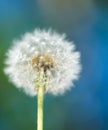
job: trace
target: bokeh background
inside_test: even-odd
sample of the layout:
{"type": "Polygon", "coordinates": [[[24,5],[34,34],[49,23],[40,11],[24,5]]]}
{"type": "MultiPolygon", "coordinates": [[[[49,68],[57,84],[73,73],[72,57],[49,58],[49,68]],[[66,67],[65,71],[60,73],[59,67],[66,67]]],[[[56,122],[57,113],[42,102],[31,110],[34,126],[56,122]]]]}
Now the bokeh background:
{"type": "Polygon", "coordinates": [[[74,41],[77,47],[77,50],[81,52],[81,61],[83,68],[79,81],[75,82],[75,87],[69,92],[62,96],[54,97],[50,95],[45,95],[44,116],[44,130],[108,130],[108,1],[106,0],[0,0],[0,130],[36,130],[36,122],[37,118],[36,111],[37,111],[36,104],[37,102],[36,97],[32,98],[26,95],[21,91],[16,89],[14,85],[8,82],[8,77],[5,76],[3,72],[5,56],[6,52],[11,45],[13,40],[18,38],[26,32],[28,31],[32,31],[36,28],[44,28],[48,29],[50,27],[55,30],[61,33],[66,33],[68,39],[74,41]]]}

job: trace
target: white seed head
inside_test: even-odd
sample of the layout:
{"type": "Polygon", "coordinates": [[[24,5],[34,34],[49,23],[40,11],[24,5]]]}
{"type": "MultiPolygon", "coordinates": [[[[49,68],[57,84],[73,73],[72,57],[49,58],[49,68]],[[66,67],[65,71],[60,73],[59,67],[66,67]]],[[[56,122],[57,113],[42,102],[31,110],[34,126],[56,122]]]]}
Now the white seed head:
{"type": "Polygon", "coordinates": [[[44,73],[44,77],[42,80],[45,84],[45,92],[51,93],[55,95],[59,94],[63,94],[66,91],[70,89],[73,85],[74,80],[77,80],[79,76],[80,70],[81,72],[80,57],[80,53],[75,51],[75,46],[73,43],[66,40],[65,35],[61,35],[51,30],[46,31],[37,29],[33,32],[24,34],[21,39],[17,41],[14,41],[13,45],[9,50],[7,54],[7,58],[5,61],[6,67],[4,71],[9,77],[10,81],[14,83],[16,87],[21,89],[25,91],[28,95],[34,96],[36,95],[38,90],[37,91],[36,86],[42,85],[39,79],[39,74],[42,69],[44,73]]]}

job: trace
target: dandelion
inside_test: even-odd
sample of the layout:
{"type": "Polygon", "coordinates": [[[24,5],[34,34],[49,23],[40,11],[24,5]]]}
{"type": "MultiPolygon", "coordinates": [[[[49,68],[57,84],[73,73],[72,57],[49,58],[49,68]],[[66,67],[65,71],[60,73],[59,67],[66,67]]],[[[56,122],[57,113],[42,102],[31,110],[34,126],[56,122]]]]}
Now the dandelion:
{"type": "Polygon", "coordinates": [[[65,34],[61,35],[51,30],[46,31],[38,29],[31,33],[27,33],[21,37],[21,40],[17,40],[13,42],[13,46],[11,47],[7,53],[7,58],[5,61],[6,67],[4,71],[9,76],[9,80],[15,84],[17,88],[21,89],[27,94],[31,96],[33,96],[37,95],[38,97],[38,123],[37,121],[38,126],[37,130],[42,130],[43,128],[43,105],[44,93],[50,93],[54,95],[62,94],[64,93],[71,88],[74,84],[74,80],[78,79],[81,68],[80,61],[80,53],[75,51],[75,45],[71,42],[67,40],[65,34]]]}

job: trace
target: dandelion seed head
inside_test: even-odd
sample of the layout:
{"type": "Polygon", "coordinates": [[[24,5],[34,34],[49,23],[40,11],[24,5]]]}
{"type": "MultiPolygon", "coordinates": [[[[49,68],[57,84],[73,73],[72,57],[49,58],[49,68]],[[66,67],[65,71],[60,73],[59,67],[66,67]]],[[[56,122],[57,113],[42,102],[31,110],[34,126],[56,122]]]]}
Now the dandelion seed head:
{"type": "Polygon", "coordinates": [[[33,96],[37,94],[36,86],[42,84],[39,82],[37,82],[40,70],[43,69],[45,75],[43,81],[47,87],[46,88],[45,92],[47,93],[51,93],[55,95],[60,94],[62,94],[74,86],[74,80],[78,80],[81,69],[80,60],[80,53],[76,51],[75,50],[75,45],[71,42],[67,40],[64,34],[62,35],[58,34],[58,33],[51,30],[45,31],[47,30],[37,30],[37,29],[31,33],[26,33],[25,36],[24,34],[20,40],[14,41],[12,47],[8,50],[7,54],[7,58],[5,61],[6,66],[4,70],[5,73],[9,76],[9,80],[15,84],[17,88],[21,89],[26,92],[26,94],[33,96]]]}

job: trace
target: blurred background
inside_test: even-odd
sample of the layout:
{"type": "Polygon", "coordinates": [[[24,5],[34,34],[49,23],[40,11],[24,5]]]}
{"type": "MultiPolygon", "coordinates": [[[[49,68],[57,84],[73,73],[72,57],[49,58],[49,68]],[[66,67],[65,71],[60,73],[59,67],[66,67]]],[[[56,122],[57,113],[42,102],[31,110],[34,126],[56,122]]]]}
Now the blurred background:
{"type": "Polygon", "coordinates": [[[54,97],[50,95],[45,95],[44,116],[44,130],[108,130],[108,1],[106,0],[0,0],[0,130],[36,130],[36,123],[37,117],[36,113],[37,109],[36,106],[37,101],[36,97],[32,98],[26,95],[22,92],[17,89],[14,85],[8,82],[8,77],[4,75],[3,70],[4,66],[5,54],[12,43],[13,39],[20,38],[21,35],[28,31],[32,31],[36,28],[44,28],[48,29],[50,27],[60,33],[67,33],[67,39],[74,41],[77,47],[77,50],[81,52],[81,62],[83,66],[83,69],[79,80],[75,82],[75,87],[69,92],[62,96],[54,97]]]}

